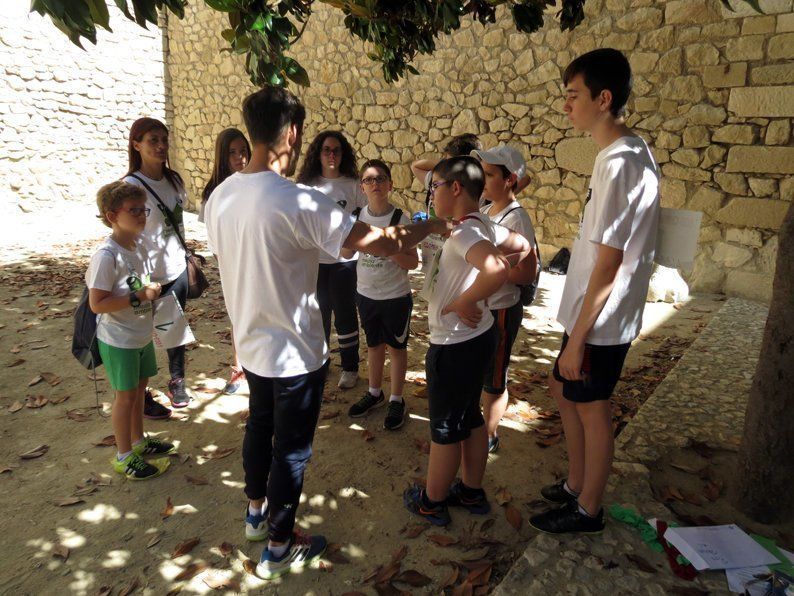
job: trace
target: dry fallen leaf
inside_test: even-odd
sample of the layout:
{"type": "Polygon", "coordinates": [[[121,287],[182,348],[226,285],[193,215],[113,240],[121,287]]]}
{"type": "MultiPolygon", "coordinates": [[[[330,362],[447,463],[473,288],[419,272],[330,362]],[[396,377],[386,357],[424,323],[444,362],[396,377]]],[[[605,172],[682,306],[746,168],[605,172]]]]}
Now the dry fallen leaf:
{"type": "Polygon", "coordinates": [[[89,485],[87,486],[79,487],[73,494],[73,496],[86,496],[92,494],[98,490],[97,486],[89,485]]]}
{"type": "Polygon", "coordinates": [[[368,442],[373,440],[375,439],[375,435],[369,431],[368,430],[364,430],[361,434],[363,439],[368,442]]]}
{"type": "Polygon", "coordinates": [[[202,454],[203,457],[208,460],[215,460],[227,457],[229,455],[235,451],[234,447],[226,448],[220,449],[207,453],[202,454]]]}
{"type": "Polygon", "coordinates": [[[28,383],[28,387],[33,387],[33,385],[36,385],[42,382],[45,379],[41,375],[37,375],[31,379],[28,383]]]}
{"type": "Polygon", "coordinates": [[[40,457],[44,455],[49,449],[49,445],[43,444],[45,445],[40,445],[26,452],[19,455],[20,459],[32,459],[40,457]]]}
{"type": "Polygon", "coordinates": [[[234,547],[231,543],[224,542],[219,545],[218,548],[222,556],[227,557],[231,555],[233,551],[234,547]]]}
{"type": "Polygon", "coordinates": [[[321,420],[329,420],[338,417],[340,413],[338,410],[330,410],[322,413],[321,418],[321,420]]]}
{"type": "Polygon", "coordinates": [[[152,537],[149,541],[146,546],[146,548],[150,548],[154,546],[160,542],[163,535],[158,533],[153,536],[152,537]]]}
{"type": "Polygon", "coordinates": [[[23,404],[17,400],[12,404],[8,407],[9,412],[14,413],[22,409],[23,408],[23,404]]]}
{"type": "Polygon", "coordinates": [[[65,562],[69,558],[70,552],[69,548],[59,544],[52,547],[52,554],[54,557],[63,559],[65,562]]]}
{"type": "Polygon", "coordinates": [[[249,559],[245,559],[243,562],[243,568],[248,574],[256,576],[256,568],[257,564],[253,560],[249,559]]]}
{"type": "Polygon", "coordinates": [[[656,573],[657,569],[651,564],[647,560],[640,556],[632,553],[628,553],[630,554],[626,554],[626,558],[635,564],[636,567],[641,571],[649,573],[656,573]]]}
{"type": "Polygon", "coordinates": [[[15,367],[24,363],[26,359],[19,358],[7,365],[7,368],[10,368],[15,367]]]}
{"type": "Polygon", "coordinates": [[[50,398],[50,403],[54,405],[56,405],[64,402],[70,398],[70,395],[63,395],[65,396],[54,397],[50,398]]]}
{"type": "Polygon", "coordinates": [[[392,563],[399,562],[403,560],[407,554],[408,549],[407,545],[402,545],[393,551],[391,561],[392,563]]]}
{"type": "Polygon", "coordinates": [[[52,373],[46,372],[42,372],[39,376],[51,386],[55,386],[61,383],[62,379],[56,375],[52,373]]]}
{"type": "Polygon", "coordinates": [[[57,499],[52,502],[57,506],[62,507],[69,506],[85,502],[82,498],[76,497],[67,497],[69,498],[57,499]]]}
{"type": "Polygon", "coordinates": [[[208,485],[208,481],[205,477],[185,475],[185,479],[191,484],[196,485],[208,485]]]}
{"type": "Polygon", "coordinates": [[[401,564],[399,561],[392,561],[387,565],[381,568],[374,578],[374,584],[380,584],[388,582],[397,574],[400,568],[401,564]]]}
{"type": "Polygon", "coordinates": [[[409,538],[415,538],[425,531],[429,526],[425,524],[416,524],[408,527],[404,532],[405,536],[409,538]]]}
{"type": "Polygon", "coordinates": [[[173,552],[172,551],[171,558],[173,559],[177,558],[190,552],[200,543],[200,538],[196,537],[184,541],[178,544],[173,552]]]}
{"type": "Polygon", "coordinates": [[[459,543],[459,539],[454,537],[445,535],[438,534],[428,535],[428,539],[440,546],[444,547],[453,545],[459,543]]]}
{"type": "Polygon", "coordinates": [[[420,587],[428,585],[433,581],[428,577],[414,570],[406,570],[395,576],[393,580],[394,582],[405,583],[414,587],[420,587]]]}
{"type": "Polygon", "coordinates": [[[167,499],[166,506],[160,514],[163,519],[171,516],[174,511],[174,507],[170,495],[167,499]]]}
{"type": "Polygon", "coordinates": [[[505,509],[505,516],[508,522],[516,531],[520,530],[522,526],[523,520],[522,516],[519,510],[513,506],[508,504],[505,509]]]}
{"type": "Polygon", "coordinates": [[[66,412],[66,417],[72,420],[79,422],[84,422],[89,420],[89,415],[85,412],[79,409],[73,409],[66,412]]]}
{"type": "Polygon", "coordinates": [[[464,582],[453,589],[451,593],[452,596],[473,596],[473,585],[467,582],[464,582]]]}
{"type": "Polygon", "coordinates": [[[465,581],[473,586],[486,585],[490,579],[492,571],[492,563],[486,563],[471,569],[465,581]]]}
{"type": "Polygon", "coordinates": [[[495,499],[498,505],[503,506],[511,502],[512,500],[512,496],[510,492],[506,488],[502,487],[497,490],[495,497],[495,499]]]}
{"type": "Polygon", "coordinates": [[[36,396],[28,396],[26,399],[26,404],[25,404],[27,408],[36,409],[40,408],[47,404],[49,399],[42,395],[36,396]]]}
{"type": "Polygon", "coordinates": [[[108,435],[99,441],[93,443],[94,446],[99,447],[109,447],[116,445],[115,435],[108,435]]]}
{"type": "Polygon", "coordinates": [[[140,582],[138,578],[135,578],[128,584],[123,587],[120,591],[117,596],[127,596],[135,591],[138,587],[140,582]]]}
{"type": "Polygon", "coordinates": [[[182,571],[176,576],[175,576],[173,581],[185,581],[191,579],[206,569],[209,566],[205,563],[191,563],[182,571]]]}
{"type": "Polygon", "coordinates": [[[203,582],[209,587],[216,590],[226,589],[235,592],[241,592],[241,587],[240,582],[232,578],[224,577],[210,574],[203,578],[203,582]]]}
{"type": "Polygon", "coordinates": [[[113,586],[100,586],[97,596],[111,596],[111,595],[113,591],[113,586]]]}
{"type": "Polygon", "coordinates": [[[458,567],[453,565],[448,575],[442,582],[440,586],[442,590],[446,588],[451,587],[457,582],[460,572],[458,567]]]}

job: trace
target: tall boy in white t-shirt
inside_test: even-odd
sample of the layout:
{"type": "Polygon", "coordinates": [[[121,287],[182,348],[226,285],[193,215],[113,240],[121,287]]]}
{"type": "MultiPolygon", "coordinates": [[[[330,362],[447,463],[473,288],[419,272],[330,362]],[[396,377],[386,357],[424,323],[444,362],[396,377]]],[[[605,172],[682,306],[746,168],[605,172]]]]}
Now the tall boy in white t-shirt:
{"type": "MultiPolygon", "coordinates": [[[[413,304],[407,271],[418,267],[418,256],[416,246],[386,258],[362,253],[357,263],[357,305],[362,326],[365,332],[368,349],[368,366],[369,388],[365,395],[349,409],[349,417],[361,417],[385,403],[385,397],[381,388],[387,348],[391,363],[391,392],[384,424],[385,430],[396,430],[403,426],[405,415],[405,402],[402,395],[407,367],[407,345],[413,304]]],[[[382,160],[374,159],[364,163],[361,169],[361,187],[369,202],[359,214],[359,221],[381,228],[411,222],[404,213],[389,203],[389,194],[393,188],[390,169],[382,160]]]]}
{"type": "Polygon", "coordinates": [[[602,502],[615,447],[609,399],[617,383],[629,345],[638,336],[653,262],[659,212],[659,171],[645,142],[625,125],[622,114],[631,90],[632,78],[630,66],[624,55],[615,49],[599,49],[578,57],[566,68],[563,78],[566,88],[565,112],[576,129],[589,132],[599,147],[578,236],[574,244],[558,316],[566,331],[549,386],[561,413],[568,452],[568,479],[543,488],[540,494],[548,501],[562,506],[531,517],[530,524],[537,529],[549,533],[583,532],[596,533],[604,529],[602,502]]]}
{"type": "Polygon", "coordinates": [[[488,454],[487,433],[480,407],[480,392],[486,367],[496,345],[496,336],[491,313],[485,301],[504,284],[508,277],[511,263],[505,253],[516,264],[530,252],[529,244],[523,237],[493,223],[477,209],[484,185],[483,169],[477,160],[468,155],[444,159],[435,166],[430,187],[437,215],[441,218],[452,218],[460,221],[436,256],[425,280],[424,294],[429,303],[428,317],[430,344],[426,357],[431,443],[426,488],[415,485],[403,492],[406,509],[437,525],[447,525],[451,520],[447,505],[462,506],[472,513],[483,514],[491,510],[482,485],[488,454]],[[460,467],[462,473],[459,481],[453,482],[460,467]]]}

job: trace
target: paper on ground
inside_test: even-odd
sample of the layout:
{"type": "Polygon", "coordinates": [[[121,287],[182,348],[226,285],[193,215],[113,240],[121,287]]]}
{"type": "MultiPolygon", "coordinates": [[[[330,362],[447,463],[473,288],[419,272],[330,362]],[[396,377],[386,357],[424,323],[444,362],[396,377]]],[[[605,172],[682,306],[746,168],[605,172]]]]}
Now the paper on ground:
{"type": "Polygon", "coordinates": [[[746,533],[734,524],[717,526],[668,528],[664,535],[665,539],[679,550],[684,557],[688,559],[698,571],[709,569],[724,569],[761,566],[778,563],[778,559],[756,542],[746,533]]]}

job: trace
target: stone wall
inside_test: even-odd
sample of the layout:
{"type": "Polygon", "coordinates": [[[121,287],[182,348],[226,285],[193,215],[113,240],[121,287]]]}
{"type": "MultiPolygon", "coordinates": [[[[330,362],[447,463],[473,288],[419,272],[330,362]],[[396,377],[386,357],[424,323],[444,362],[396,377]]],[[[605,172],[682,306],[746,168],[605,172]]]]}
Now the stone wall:
{"type": "Polygon", "coordinates": [[[46,18],[28,12],[29,2],[7,2],[0,13],[0,61],[2,65],[0,91],[0,212],[5,217],[19,217],[22,212],[56,207],[62,200],[92,202],[99,186],[123,175],[127,167],[127,134],[132,121],[143,115],[166,119],[166,102],[162,34],[160,28],[150,27],[148,31],[125,19],[110,0],[112,34],[100,30],[97,47],[84,41],[85,52],[78,48],[46,18]]]}
{"type": "MultiPolygon", "coordinates": [[[[555,21],[530,36],[516,32],[509,17],[487,27],[469,24],[450,38],[440,38],[435,55],[416,60],[420,74],[392,86],[385,84],[378,68],[366,58],[364,45],[346,32],[339,12],[319,6],[296,49],[296,56],[310,73],[312,87],[297,91],[308,108],[307,142],[322,128],[343,128],[362,158],[380,157],[394,165],[395,184],[401,200],[409,208],[420,209],[421,185],[412,179],[407,165],[417,157],[435,154],[452,134],[477,131],[487,147],[502,141],[516,145],[526,157],[533,181],[521,198],[534,221],[545,256],[573,242],[596,149],[592,141],[575,133],[562,112],[561,72],[574,56],[598,47],[615,47],[628,54],[635,73],[634,94],[628,106],[628,123],[651,144],[663,171],[662,205],[704,211],[699,253],[690,280],[695,291],[720,291],[769,301],[777,246],[777,231],[794,193],[794,149],[790,143],[794,107],[794,16],[792,0],[760,0],[765,16],[742,7],[736,12],[727,11],[718,0],[587,0],[587,19],[573,32],[561,32],[555,21]]],[[[224,126],[240,124],[239,102],[251,89],[239,58],[220,52],[224,17],[192,2],[184,22],[171,21],[169,69],[173,81],[175,162],[188,179],[195,198],[211,170],[213,138],[224,126]]]]}

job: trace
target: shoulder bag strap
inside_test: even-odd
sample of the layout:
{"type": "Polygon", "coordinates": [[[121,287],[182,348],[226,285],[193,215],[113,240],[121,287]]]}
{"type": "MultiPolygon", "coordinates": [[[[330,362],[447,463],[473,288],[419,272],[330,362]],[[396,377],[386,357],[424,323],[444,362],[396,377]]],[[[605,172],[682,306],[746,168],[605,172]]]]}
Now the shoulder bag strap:
{"type": "Polygon", "coordinates": [[[190,253],[185,241],[180,232],[179,227],[172,212],[164,203],[157,193],[141,178],[135,174],[130,174],[130,176],[138,180],[158,202],[169,220],[169,221],[186,253],[190,253]]]}
{"type": "Polygon", "coordinates": [[[389,223],[389,226],[394,226],[398,225],[403,213],[402,209],[396,208],[395,209],[389,223]]]}
{"type": "Polygon", "coordinates": [[[520,205],[509,210],[497,223],[501,225],[505,218],[511,213],[517,210],[522,208],[520,205]]]}

